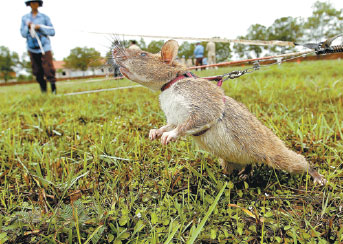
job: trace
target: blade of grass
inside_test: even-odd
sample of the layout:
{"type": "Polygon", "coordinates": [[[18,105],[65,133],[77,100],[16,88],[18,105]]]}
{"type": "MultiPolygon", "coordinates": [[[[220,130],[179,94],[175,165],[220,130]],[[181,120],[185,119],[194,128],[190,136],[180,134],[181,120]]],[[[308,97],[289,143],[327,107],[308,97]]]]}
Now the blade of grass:
{"type": "Polygon", "coordinates": [[[84,244],[88,244],[91,240],[103,226],[104,225],[101,225],[97,227],[94,231],[89,237],[84,244]]]}
{"type": "Polygon", "coordinates": [[[180,226],[179,223],[174,229],[172,233],[170,234],[168,238],[164,243],[165,244],[169,244],[178,230],[180,226]]]}
{"type": "Polygon", "coordinates": [[[72,205],[73,207],[75,222],[77,234],[78,239],[79,243],[80,244],[82,243],[81,240],[79,225],[78,214],[77,209],[78,208],[73,206],[75,205],[72,205]]]}
{"type": "Polygon", "coordinates": [[[227,185],[227,182],[225,182],[225,183],[221,190],[216,197],[213,203],[210,207],[205,216],[199,225],[193,233],[188,242],[186,243],[189,244],[193,244],[198,236],[202,230],[206,222],[212,213],[218,203],[220,198],[224,191],[227,185]]]}

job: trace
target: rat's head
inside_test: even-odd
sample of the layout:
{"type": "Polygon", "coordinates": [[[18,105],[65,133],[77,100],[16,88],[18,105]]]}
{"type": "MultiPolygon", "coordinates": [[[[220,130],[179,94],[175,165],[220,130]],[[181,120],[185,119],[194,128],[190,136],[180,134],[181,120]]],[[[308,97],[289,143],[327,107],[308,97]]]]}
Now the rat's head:
{"type": "Polygon", "coordinates": [[[160,53],[155,54],[149,53],[145,51],[133,49],[125,49],[118,43],[114,45],[113,56],[116,62],[120,67],[121,73],[129,79],[155,90],[159,90],[164,84],[172,80],[180,74],[186,72],[186,68],[177,62],[175,60],[178,50],[178,43],[174,40],[168,40],[163,46],[160,53]]]}

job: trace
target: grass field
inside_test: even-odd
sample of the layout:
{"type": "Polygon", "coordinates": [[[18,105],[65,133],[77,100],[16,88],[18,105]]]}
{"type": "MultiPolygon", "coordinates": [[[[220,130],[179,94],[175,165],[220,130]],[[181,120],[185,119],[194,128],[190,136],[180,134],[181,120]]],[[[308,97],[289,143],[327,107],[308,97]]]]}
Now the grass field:
{"type": "MultiPolygon", "coordinates": [[[[197,148],[190,138],[183,138],[166,146],[148,139],[149,130],[163,125],[166,121],[158,103],[158,94],[142,87],[91,94],[68,96],[40,95],[38,84],[0,88],[0,243],[217,243],[343,243],[343,97],[343,60],[294,63],[287,63],[280,66],[275,65],[263,70],[224,83],[223,88],[226,94],[243,103],[267,126],[273,130],[289,147],[305,156],[328,181],[326,186],[315,185],[308,175],[292,175],[260,165],[254,166],[252,174],[244,180],[236,175],[224,176],[216,158],[197,148]]],[[[82,81],[57,83],[59,94],[94,89],[134,85],[129,80],[112,80],[86,83],[82,81]]],[[[198,72],[198,76],[219,75],[230,70],[222,69],[198,72]]]]}

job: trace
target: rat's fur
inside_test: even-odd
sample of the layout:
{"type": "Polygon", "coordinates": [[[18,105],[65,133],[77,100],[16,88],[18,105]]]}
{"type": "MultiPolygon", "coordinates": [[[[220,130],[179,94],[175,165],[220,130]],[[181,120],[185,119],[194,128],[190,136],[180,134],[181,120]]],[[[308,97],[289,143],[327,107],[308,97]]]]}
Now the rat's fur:
{"type": "MultiPolygon", "coordinates": [[[[160,128],[151,130],[149,136],[151,140],[161,137],[162,144],[167,144],[181,136],[200,134],[199,136],[193,136],[200,147],[218,156],[225,173],[229,173],[234,169],[239,169],[248,164],[262,162],[274,168],[281,169],[293,173],[302,173],[307,172],[313,177],[314,181],[323,184],[327,181],[311,167],[304,157],[288,149],[285,145],[270,129],[265,126],[242,104],[229,97],[225,96],[221,88],[205,79],[197,78],[185,78],[173,84],[160,94],[160,105],[167,118],[167,125],[160,128]]],[[[177,41],[169,40],[162,48],[161,53],[153,54],[138,50],[123,49],[120,45],[115,47],[114,54],[117,64],[121,66],[121,72],[129,79],[155,90],[160,90],[162,86],[187,71],[185,67],[174,61],[177,54],[178,46],[177,41]]]]}

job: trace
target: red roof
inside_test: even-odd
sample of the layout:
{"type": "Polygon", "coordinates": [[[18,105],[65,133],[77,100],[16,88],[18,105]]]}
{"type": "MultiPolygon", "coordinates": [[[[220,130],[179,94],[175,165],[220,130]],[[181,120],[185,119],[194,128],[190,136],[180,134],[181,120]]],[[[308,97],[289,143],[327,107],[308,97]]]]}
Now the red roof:
{"type": "Polygon", "coordinates": [[[59,69],[63,69],[64,67],[65,62],[63,61],[53,61],[53,64],[56,70],[59,69]]]}

